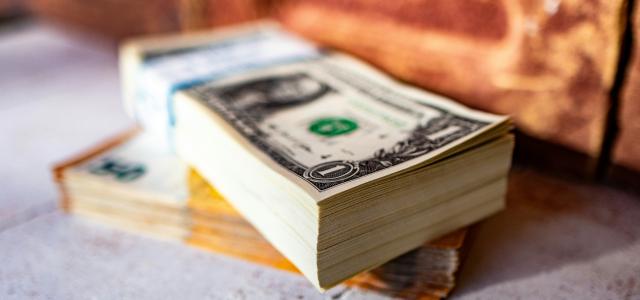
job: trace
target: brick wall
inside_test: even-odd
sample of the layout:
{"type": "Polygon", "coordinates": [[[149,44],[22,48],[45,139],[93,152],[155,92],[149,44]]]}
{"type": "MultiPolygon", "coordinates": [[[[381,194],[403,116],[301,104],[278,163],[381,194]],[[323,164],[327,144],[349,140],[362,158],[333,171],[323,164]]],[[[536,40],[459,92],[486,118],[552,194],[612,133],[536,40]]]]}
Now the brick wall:
{"type": "MultiPolygon", "coordinates": [[[[512,115],[519,131],[524,137],[518,145],[525,150],[521,156],[537,162],[585,167],[588,175],[595,173],[597,163],[606,167],[610,163],[640,175],[640,120],[636,117],[640,112],[640,54],[632,51],[620,99],[611,96],[618,65],[628,6],[625,0],[413,0],[386,1],[382,0],[173,0],[147,1],[98,0],[87,3],[77,0],[30,0],[30,6],[39,14],[82,26],[115,38],[145,33],[208,28],[269,17],[277,18],[288,28],[320,44],[350,52],[385,70],[398,78],[456,99],[470,106],[494,112],[512,115]],[[619,110],[607,115],[613,101],[619,110]],[[584,156],[587,160],[571,160],[569,156],[584,156]],[[547,143],[553,147],[537,147],[539,142],[547,143]],[[617,123],[620,130],[610,130],[611,125],[617,123]]],[[[640,11],[634,14],[634,34],[640,39],[640,11]]]]}

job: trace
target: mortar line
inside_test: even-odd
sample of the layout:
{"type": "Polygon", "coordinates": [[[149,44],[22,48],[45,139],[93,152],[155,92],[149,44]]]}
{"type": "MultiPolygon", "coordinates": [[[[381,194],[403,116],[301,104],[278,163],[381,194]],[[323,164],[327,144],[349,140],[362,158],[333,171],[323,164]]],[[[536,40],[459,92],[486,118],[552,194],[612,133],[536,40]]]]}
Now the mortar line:
{"type": "Polygon", "coordinates": [[[618,117],[620,109],[621,94],[626,82],[628,72],[630,68],[629,64],[633,54],[633,47],[635,43],[633,35],[633,16],[635,5],[635,0],[627,0],[623,6],[621,14],[623,27],[620,49],[614,79],[609,95],[609,109],[606,115],[605,124],[605,128],[599,156],[596,167],[596,178],[601,181],[605,179],[608,169],[612,163],[612,153],[619,130],[618,121],[618,117]]]}

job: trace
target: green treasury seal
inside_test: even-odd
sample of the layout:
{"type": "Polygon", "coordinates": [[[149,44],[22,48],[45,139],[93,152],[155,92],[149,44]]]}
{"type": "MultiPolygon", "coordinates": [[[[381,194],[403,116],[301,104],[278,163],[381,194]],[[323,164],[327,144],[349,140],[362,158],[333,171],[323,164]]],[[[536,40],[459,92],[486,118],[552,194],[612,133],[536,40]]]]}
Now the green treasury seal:
{"type": "Polygon", "coordinates": [[[357,129],[358,125],[355,121],[346,118],[338,117],[330,117],[318,119],[312,122],[309,127],[309,131],[322,136],[331,137],[349,133],[357,129]]]}

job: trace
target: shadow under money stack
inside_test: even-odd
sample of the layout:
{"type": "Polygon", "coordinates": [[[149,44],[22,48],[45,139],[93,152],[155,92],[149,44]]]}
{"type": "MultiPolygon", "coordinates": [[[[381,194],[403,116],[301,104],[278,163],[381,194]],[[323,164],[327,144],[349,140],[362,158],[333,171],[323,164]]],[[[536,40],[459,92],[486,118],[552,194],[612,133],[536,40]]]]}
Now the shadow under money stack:
{"type": "Polygon", "coordinates": [[[260,23],[216,32],[145,38],[131,41],[122,48],[121,65],[128,110],[145,130],[170,139],[179,157],[198,171],[207,181],[215,183],[219,192],[319,289],[331,287],[361,272],[378,266],[437,237],[487,217],[503,208],[507,173],[510,165],[513,142],[509,118],[471,110],[442,97],[401,84],[352,57],[319,48],[269,23],[260,23]]]}
{"type": "MultiPolygon", "coordinates": [[[[69,212],[122,229],[180,242],[291,272],[298,272],[296,268],[276,250],[240,215],[223,198],[214,187],[210,185],[198,174],[189,168],[175,156],[167,145],[148,135],[140,134],[132,131],[121,135],[81,154],[55,168],[55,175],[63,192],[62,206],[69,212]]],[[[467,230],[462,229],[431,242],[378,268],[352,278],[345,284],[370,292],[374,292],[384,296],[402,296],[424,299],[446,297],[454,285],[456,272],[460,264],[467,230]]]]}

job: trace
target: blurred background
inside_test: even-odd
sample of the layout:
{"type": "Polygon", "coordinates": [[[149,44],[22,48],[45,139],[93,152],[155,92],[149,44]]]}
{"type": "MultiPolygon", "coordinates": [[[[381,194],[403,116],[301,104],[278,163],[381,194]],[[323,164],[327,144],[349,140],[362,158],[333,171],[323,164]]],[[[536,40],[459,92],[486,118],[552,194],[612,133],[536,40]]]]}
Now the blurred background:
{"type": "MultiPolygon", "coordinates": [[[[488,111],[513,115],[520,133],[517,160],[588,178],[596,178],[633,188],[640,177],[640,122],[635,117],[640,110],[636,94],[640,92],[640,83],[637,79],[640,63],[635,56],[633,36],[638,33],[633,1],[524,0],[516,1],[486,0],[423,0],[401,1],[351,0],[299,1],[277,0],[169,0],[147,1],[102,0],[90,1],[67,0],[0,0],[0,14],[5,35],[26,23],[43,22],[56,25],[56,30],[93,40],[80,45],[90,47],[100,44],[115,53],[118,42],[130,36],[198,30],[274,17],[291,30],[322,45],[347,51],[368,61],[398,78],[456,99],[467,105],[488,111]]],[[[30,34],[43,29],[23,29],[30,34]]]]}
{"type": "MultiPolygon", "coordinates": [[[[266,18],[276,19],[288,29],[323,46],[345,51],[364,59],[398,79],[453,98],[471,107],[512,116],[517,128],[516,164],[510,178],[507,210],[481,224],[456,295],[490,298],[519,294],[597,298],[631,298],[640,294],[640,283],[638,279],[640,242],[640,63],[638,37],[640,33],[640,10],[633,0],[415,0],[395,1],[373,0],[167,0],[145,1],[109,0],[0,0],[0,183],[0,256],[15,255],[10,265],[0,272],[0,288],[43,285],[39,289],[51,292],[46,285],[60,282],[50,264],[36,264],[54,248],[79,257],[79,262],[61,260],[68,276],[85,274],[83,270],[107,271],[87,251],[99,251],[114,240],[148,249],[160,247],[109,233],[98,233],[66,222],[55,212],[58,195],[50,175],[51,164],[109,136],[134,126],[122,110],[117,55],[118,42],[136,35],[203,30],[266,18]],[[33,278],[33,273],[48,274],[50,281],[33,278]],[[78,236],[84,235],[92,244],[86,247],[78,236]]],[[[220,265],[190,252],[165,249],[147,258],[143,252],[111,261],[113,274],[123,273],[132,265],[180,257],[181,262],[205,276],[208,268],[220,265]]],[[[79,275],[86,286],[120,287],[118,279],[79,275]]],[[[141,267],[136,274],[160,282],[194,283],[184,278],[164,277],[141,267]]],[[[134,282],[129,297],[147,282],[134,282]]],[[[282,286],[287,296],[292,288],[282,286]]],[[[183,270],[176,264],[174,271],[183,270]]]]}

